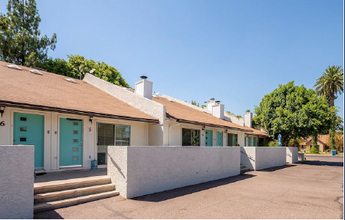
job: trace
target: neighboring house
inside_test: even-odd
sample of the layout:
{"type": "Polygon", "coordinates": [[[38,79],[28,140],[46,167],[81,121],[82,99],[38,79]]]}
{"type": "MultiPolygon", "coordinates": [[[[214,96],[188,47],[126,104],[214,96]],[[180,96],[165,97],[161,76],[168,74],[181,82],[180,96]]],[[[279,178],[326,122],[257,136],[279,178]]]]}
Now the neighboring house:
{"type": "Polygon", "coordinates": [[[1,81],[0,100],[0,106],[4,111],[0,118],[0,145],[35,145],[35,169],[58,170],[62,168],[74,168],[79,167],[90,168],[91,160],[98,159],[99,165],[106,164],[106,153],[107,145],[124,145],[147,146],[149,141],[148,139],[149,125],[159,123],[158,119],[143,112],[83,81],[31,68],[0,62],[0,77],[1,81]]]}
{"type": "MultiPolygon", "coordinates": [[[[327,135],[318,135],[317,145],[319,149],[320,152],[324,152],[329,149],[329,134],[325,134],[327,135]]],[[[299,150],[305,152],[309,152],[311,148],[313,145],[313,137],[310,137],[300,143],[299,146],[299,150]]],[[[342,149],[339,149],[342,153],[343,149],[344,148],[340,148],[342,149]]],[[[342,134],[338,134],[336,135],[340,135],[342,134]]]]}
{"type": "Polygon", "coordinates": [[[241,146],[258,146],[260,139],[269,137],[267,133],[251,128],[252,113],[248,112],[244,116],[244,124],[236,124],[224,118],[224,105],[211,99],[207,105],[207,109],[203,109],[165,95],[161,97],[152,96],[153,83],[149,81],[144,76],[135,86],[135,90],[124,88],[102,80],[87,73],[82,81],[36,69],[0,62],[0,76],[2,84],[0,94],[0,109],[4,110],[0,117],[0,145],[35,145],[35,169],[40,170],[52,171],[68,168],[90,168],[92,160],[96,159],[100,166],[107,165],[107,146],[241,146]]]}

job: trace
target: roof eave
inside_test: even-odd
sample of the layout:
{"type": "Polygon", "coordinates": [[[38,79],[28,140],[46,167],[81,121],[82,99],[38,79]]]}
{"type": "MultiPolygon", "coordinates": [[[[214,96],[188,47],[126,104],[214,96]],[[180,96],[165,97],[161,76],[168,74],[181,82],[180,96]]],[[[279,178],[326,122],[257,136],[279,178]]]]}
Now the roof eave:
{"type": "Polygon", "coordinates": [[[28,104],[26,103],[20,103],[5,101],[1,101],[0,99],[0,105],[12,107],[16,107],[21,108],[38,110],[49,111],[57,112],[62,113],[67,113],[81,115],[86,116],[90,116],[106,118],[118,119],[125,120],[136,121],[154,123],[159,123],[159,119],[153,119],[139,118],[124,116],[117,115],[105,114],[101,113],[84,111],[69,109],[60,108],[45,106],[28,104]]]}
{"type": "Polygon", "coordinates": [[[250,131],[248,130],[234,127],[218,125],[207,123],[193,121],[182,119],[177,118],[173,116],[168,113],[166,113],[167,117],[168,118],[172,119],[177,122],[182,123],[186,123],[198,125],[213,127],[215,127],[227,129],[243,131],[250,131]]]}

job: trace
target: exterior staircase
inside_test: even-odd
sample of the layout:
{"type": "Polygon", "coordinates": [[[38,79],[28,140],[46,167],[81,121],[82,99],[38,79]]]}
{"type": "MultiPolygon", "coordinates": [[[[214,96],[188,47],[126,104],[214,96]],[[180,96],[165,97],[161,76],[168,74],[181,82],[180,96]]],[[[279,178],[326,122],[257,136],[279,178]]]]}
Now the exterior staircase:
{"type": "Polygon", "coordinates": [[[99,176],[95,177],[80,178],[39,183],[35,183],[34,188],[34,212],[46,211],[47,210],[70,206],[91,201],[110,197],[120,195],[115,189],[115,185],[111,183],[110,177],[106,176],[99,176]]]}
{"type": "Polygon", "coordinates": [[[250,169],[245,166],[246,165],[240,164],[240,173],[242,174],[248,171],[250,171],[250,169]]]}

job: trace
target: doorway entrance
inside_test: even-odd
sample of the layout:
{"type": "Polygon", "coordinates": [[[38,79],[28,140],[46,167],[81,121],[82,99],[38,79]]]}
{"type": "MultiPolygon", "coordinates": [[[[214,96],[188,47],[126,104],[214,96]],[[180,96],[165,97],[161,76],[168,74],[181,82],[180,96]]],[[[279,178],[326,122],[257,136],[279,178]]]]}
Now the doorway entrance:
{"type": "Polygon", "coordinates": [[[44,116],[42,115],[30,114],[14,112],[13,143],[15,145],[34,145],[35,150],[35,154],[34,161],[35,169],[43,169],[44,165],[44,116]]]}
{"type": "Polygon", "coordinates": [[[65,118],[60,118],[60,128],[59,151],[59,156],[60,168],[69,167],[82,167],[82,151],[83,149],[82,120],[65,118]]]}

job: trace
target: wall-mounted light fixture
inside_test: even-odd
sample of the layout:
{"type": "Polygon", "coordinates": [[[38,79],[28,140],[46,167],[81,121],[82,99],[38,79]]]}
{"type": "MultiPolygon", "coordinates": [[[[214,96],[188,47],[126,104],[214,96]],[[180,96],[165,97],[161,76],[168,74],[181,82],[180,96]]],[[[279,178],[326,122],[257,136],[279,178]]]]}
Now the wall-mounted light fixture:
{"type": "Polygon", "coordinates": [[[203,132],[205,130],[205,126],[203,126],[202,128],[203,132]]]}
{"type": "Polygon", "coordinates": [[[90,116],[89,119],[89,120],[91,123],[92,125],[93,117],[94,116],[90,116]]]}
{"type": "Polygon", "coordinates": [[[225,133],[228,133],[228,129],[225,129],[225,133]]]}
{"type": "Polygon", "coordinates": [[[0,112],[2,118],[3,116],[3,114],[5,110],[5,106],[0,106],[0,112]]]}

